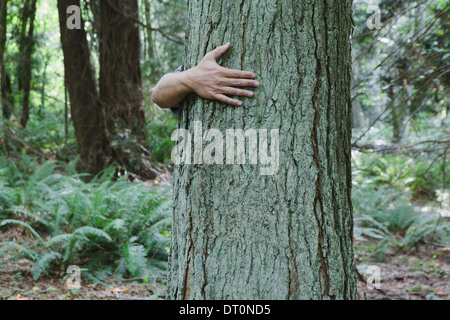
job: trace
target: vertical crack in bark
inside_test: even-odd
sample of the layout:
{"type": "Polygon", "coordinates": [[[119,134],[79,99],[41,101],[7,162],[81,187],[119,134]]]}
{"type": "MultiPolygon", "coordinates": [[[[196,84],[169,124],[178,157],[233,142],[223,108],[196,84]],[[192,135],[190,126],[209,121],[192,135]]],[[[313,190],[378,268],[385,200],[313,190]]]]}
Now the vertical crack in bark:
{"type": "MultiPolygon", "coordinates": [[[[244,63],[246,52],[246,28],[247,24],[246,19],[243,24],[243,34],[242,38],[243,46],[241,58],[241,69],[244,69],[244,63]]],[[[241,4],[240,9],[241,14],[243,15],[243,8],[245,1],[246,0],[242,0],[241,4]]]]}
{"type": "Polygon", "coordinates": [[[244,22],[243,27],[243,47],[241,59],[241,69],[244,69],[244,64],[246,52],[246,22],[244,22]]]}
{"type": "Polygon", "coordinates": [[[312,21],[313,35],[315,43],[314,56],[316,63],[316,82],[312,98],[312,104],[315,112],[314,116],[312,133],[311,133],[313,152],[313,160],[318,171],[318,174],[316,182],[316,193],[313,205],[313,209],[318,225],[318,256],[320,264],[320,269],[324,282],[324,296],[329,296],[329,279],[327,271],[327,264],[323,253],[322,246],[324,236],[324,221],[325,223],[323,205],[321,191],[321,181],[323,173],[319,162],[318,137],[317,128],[319,124],[320,114],[317,104],[317,96],[320,84],[321,64],[318,55],[318,42],[316,28],[314,22],[316,7],[316,2],[314,2],[312,9],[312,21]],[[320,218],[317,212],[317,203],[320,210],[320,218]]]}
{"type": "Polygon", "coordinates": [[[204,276],[204,281],[201,290],[202,298],[206,300],[207,299],[205,289],[208,283],[207,280],[207,276],[206,263],[208,256],[208,249],[209,235],[209,231],[210,230],[206,231],[206,246],[204,254],[203,270],[204,276]]]}
{"type": "MultiPolygon", "coordinates": [[[[244,20],[243,27],[242,43],[243,45],[241,59],[241,70],[244,70],[244,65],[246,53],[246,38],[247,26],[247,22],[249,15],[250,10],[248,7],[246,16],[244,20]]],[[[243,107],[243,118],[242,116],[243,123],[243,128],[245,131],[246,124],[246,120],[247,108],[243,107]]],[[[243,8],[245,1],[246,0],[242,0],[240,7],[241,16],[244,16],[243,8]]]]}
{"type": "MultiPolygon", "coordinates": [[[[349,261],[351,265],[354,266],[353,240],[353,227],[354,229],[352,200],[351,196],[352,192],[352,182],[351,159],[351,147],[352,125],[352,104],[350,86],[352,74],[351,68],[352,67],[350,58],[348,58],[344,65],[347,70],[347,76],[345,93],[347,97],[347,110],[348,114],[346,117],[350,123],[346,124],[346,139],[344,157],[345,155],[346,177],[346,186],[348,209],[347,213],[351,216],[347,218],[350,224],[350,229],[348,233],[341,235],[347,237],[349,243],[347,244],[350,248],[350,254],[347,258],[347,264],[349,261]]],[[[352,276],[346,273],[347,277],[345,283],[345,294],[348,294],[348,298],[353,299],[356,292],[355,283],[351,280],[352,276]]],[[[352,270],[353,268],[346,265],[344,268],[345,271],[352,270]]],[[[351,47],[349,47],[350,52],[345,56],[351,57],[351,47]]],[[[347,36],[344,43],[348,45],[347,36]]],[[[343,222],[345,223],[345,219],[342,215],[343,222]]],[[[347,226],[346,227],[342,229],[345,230],[347,226]]]]}
{"type": "MultiPolygon", "coordinates": [[[[211,38],[211,36],[215,28],[214,24],[211,17],[212,13],[211,11],[212,7],[211,9],[212,0],[209,4],[208,10],[208,14],[207,16],[210,20],[208,24],[209,26],[209,30],[206,32],[207,38],[204,55],[206,55],[209,51],[208,49],[211,38]]],[[[203,57],[199,57],[200,59],[203,57]]],[[[211,50],[213,49],[212,47],[211,50]]]]}
{"type": "MultiPolygon", "coordinates": [[[[208,208],[207,207],[205,211],[206,213],[206,220],[204,233],[206,236],[206,240],[204,254],[203,266],[204,282],[203,282],[201,290],[202,298],[206,300],[207,299],[205,290],[207,285],[208,285],[207,276],[208,275],[206,265],[209,253],[208,251],[211,228],[211,220],[209,216],[208,217],[208,213],[213,212],[213,210],[208,210],[208,208]]],[[[203,197],[202,193],[201,196],[203,197]]]]}
{"type": "MultiPolygon", "coordinates": [[[[190,226],[189,235],[190,245],[187,254],[187,261],[185,277],[183,287],[183,293],[184,291],[183,298],[184,300],[188,300],[191,293],[190,282],[190,266],[192,254],[194,251],[194,243],[192,235],[194,227],[193,223],[192,212],[192,211],[188,214],[190,214],[189,221],[190,226]]],[[[192,179],[193,178],[191,178],[186,186],[186,193],[189,194],[190,186],[192,179]]],[[[188,174],[192,177],[192,170],[188,170],[188,174]]]]}
{"type": "Polygon", "coordinates": [[[297,267],[294,251],[292,245],[292,239],[291,232],[292,226],[293,210],[292,212],[291,207],[290,200],[288,204],[289,209],[289,213],[288,234],[289,246],[291,258],[291,262],[288,267],[289,273],[289,290],[288,299],[296,299],[297,297],[297,286],[298,282],[297,267]]]}
{"type": "Polygon", "coordinates": [[[190,217],[190,226],[191,228],[189,237],[190,243],[190,244],[187,255],[187,261],[185,277],[183,287],[184,295],[183,299],[188,301],[191,292],[190,285],[190,268],[191,258],[194,246],[194,243],[192,237],[193,223],[192,214],[190,217]]]}

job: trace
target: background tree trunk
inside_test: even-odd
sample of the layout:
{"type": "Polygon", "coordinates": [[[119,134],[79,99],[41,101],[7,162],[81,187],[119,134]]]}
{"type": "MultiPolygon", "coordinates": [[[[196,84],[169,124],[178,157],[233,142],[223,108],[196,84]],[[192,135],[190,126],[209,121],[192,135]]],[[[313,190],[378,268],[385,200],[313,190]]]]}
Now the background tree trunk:
{"type": "Polygon", "coordinates": [[[34,24],[36,13],[36,4],[37,0],[32,0],[25,3],[22,25],[22,29],[21,50],[22,58],[20,72],[24,73],[19,75],[19,78],[23,79],[22,87],[23,89],[22,114],[20,122],[23,127],[26,127],[29,117],[29,106],[30,100],[31,80],[32,58],[34,44],[34,40],[33,36],[34,32],[34,24]]]}
{"type": "MultiPolygon", "coordinates": [[[[153,30],[149,29],[152,27],[151,14],[151,8],[150,1],[148,0],[144,0],[143,2],[144,10],[145,22],[146,24],[149,28],[146,29],[148,50],[147,49],[148,59],[153,62],[154,52],[153,53],[154,46],[154,41],[152,36],[153,34],[153,30]]],[[[152,62],[152,69],[154,69],[153,64],[152,62]]]]}
{"type": "Polygon", "coordinates": [[[0,5],[0,80],[1,78],[0,84],[1,92],[0,96],[2,107],[2,113],[4,118],[9,119],[11,112],[11,107],[8,95],[8,90],[7,77],[5,65],[4,56],[6,49],[6,41],[7,19],[7,0],[1,0],[0,5]]]}
{"type": "Polygon", "coordinates": [[[66,26],[67,17],[66,10],[71,5],[80,6],[80,1],[67,1],[59,0],[58,4],[67,83],[71,105],[71,111],[84,170],[94,174],[114,163],[119,165],[145,178],[155,178],[156,172],[150,162],[148,151],[144,146],[146,141],[146,127],[141,84],[139,31],[138,26],[133,19],[137,19],[138,8],[137,0],[117,1],[101,1],[99,9],[100,13],[99,33],[100,47],[100,79],[99,83],[100,93],[98,93],[93,69],[91,65],[89,49],[83,22],[80,30],[69,30],[66,26]]]}
{"type": "Polygon", "coordinates": [[[230,41],[232,50],[223,57],[222,66],[255,71],[261,85],[256,91],[255,98],[245,100],[242,108],[231,107],[215,101],[207,101],[191,95],[181,110],[180,127],[193,132],[193,121],[202,121],[204,128],[216,128],[225,133],[225,129],[280,129],[280,169],[275,176],[260,176],[260,165],[178,165],[174,174],[174,206],[168,294],[171,299],[354,299],[356,294],[352,240],[353,228],[351,197],[351,103],[350,99],[351,61],[349,38],[352,26],[351,1],[293,1],[273,0],[251,1],[191,0],[189,4],[185,69],[195,66],[209,50],[230,41]]]}
{"type": "Polygon", "coordinates": [[[149,179],[156,177],[149,160],[149,155],[145,148],[146,140],[146,125],[142,89],[140,65],[140,49],[139,28],[136,22],[138,18],[138,5],[137,0],[109,0],[100,2],[101,25],[100,32],[100,96],[107,133],[107,137],[113,146],[113,157],[131,171],[149,179]]]}
{"type": "Polygon", "coordinates": [[[69,30],[65,24],[69,15],[65,12],[70,5],[75,5],[80,6],[80,0],[58,0],[58,5],[62,47],[64,55],[64,62],[67,88],[69,93],[70,105],[70,109],[80,154],[80,168],[94,174],[107,167],[111,160],[107,158],[108,152],[108,144],[105,138],[104,122],[102,116],[101,107],[98,98],[98,94],[94,71],[91,64],[90,56],[83,19],[80,31],[76,29],[69,30]]]}

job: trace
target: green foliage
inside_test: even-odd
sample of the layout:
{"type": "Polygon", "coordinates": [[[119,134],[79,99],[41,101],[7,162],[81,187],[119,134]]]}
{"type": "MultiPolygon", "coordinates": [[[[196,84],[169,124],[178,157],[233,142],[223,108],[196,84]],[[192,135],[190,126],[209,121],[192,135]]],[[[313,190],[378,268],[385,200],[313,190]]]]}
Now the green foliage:
{"type": "MultiPolygon", "coordinates": [[[[413,198],[419,198],[425,201],[432,201],[436,199],[436,190],[442,188],[443,181],[444,155],[446,151],[442,146],[424,145],[425,153],[421,150],[413,153],[408,149],[384,154],[378,153],[368,153],[354,152],[352,157],[353,171],[353,180],[359,186],[365,187],[370,185],[377,186],[388,186],[395,189],[402,188],[407,192],[412,192],[413,198]]],[[[445,139],[445,128],[448,124],[443,122],[432,128],[433,118],[426,120],[422,119],[416,123],[423,126],[417,134],[422,139],[445,139]]],[[[385,126],[380,124],[369,133],[366,137],[367,141],[382,142],[389,140],[388,135],[383,135],[382,131],[385,126]]],[[[445,165],[448,167],[450,162],[447,156],[445,165]]]]}
{"type": "Polygon", "coordinates": [[[372,252],[377,261],[381,261],[387,253],[392,253],[396,250],[405,250],[409,251],[417,249],[422,245],[429,245],[430,240],[447,242],[449,239],[449,231],[450,225],[449,221],[443,220],[438,218],[438,212],[419,212],[412,204],[409,199],[408,194],[401,190],[397,190],[387,186],[379,187],[370,186],[359,186],[353,188],[353,200],[355,220],[355,227],[354,234],[356,241],[362,245],[366,242],[372,241],[376,241],[377,245],[372,252]]]}
{"type": "Polygon", "coordinates": [[[58,162],[48,162],[41,166],[35,168],[27,178],[18,168],[25,169],[20,162],[14,163],[1,159],[7,166],[1,171],[0,180],[2,186],[0,193],[2,215],[9,217],[0,223],[1,228],[14,225],[25,229],[38,241],[28,246],[10,242],[1,244],[2,264],[22,257],[34,262],[33,275],[37,280],[42,274],[76,263],[84,267],[90,279],[99,281],[106,276],[127,277],[148,277],[154,270],[165,266],[169,246],[170,214],[171,205],[168,187],[151,188],[141,183],[129,183],[125,177],[113,182],[114,169],[109,169],[88,183],[83,182],[80,175],[74,172],[73,166],[58,162]]]}
{"type": "MultiPolygon", "coordinates": [[[[419,117],[421,112],[440,113],[448,104],[449,71],[448,67],[449,51],[449,39],[445,35],[448,3],[444,1],[427,0],[418,2],[404,1],[378,0],[367,2],[354,2],[354,12],[355,28],[353,40],[353,52],[354,62],[353,67],[355,78],[355,95],[359,100],[366,115],[373,121],[378,114],[383,114],[382,121],[394,125],[400,119],[400,123],[419,117]],[[367,12],[368,5],[377,5],[381,11],[381,28],[369,30],[366,25],[367,20],[371,14],[367,12]]],[[[396,132],[401,136],[407,136],[406,132],[396,132]]]]}
{"type": "Polygon", "coordinates": [[[2,227],[9,224],[13,224],[18,225],[28,230],[35,238],[39,240],[39,241],[45,249],[47,246],[47,245],[38,233],[28,224],[22,221],[10,219],[6,219],[8,220],[4,220],[0,223],[0,227],[2,227]]]}
{"type": "Polygon", "coordinates": [[[156,162],[167,164],[171,162],[171,152],[176,142],[171,141],[172,132],[177,129],[177,120],[173,116],[169,118],[162,120],[157,119],[153,119],[149,121],[147,126],[149,135],[149,143],[150,151],[152,155],[152,159],[156,162]]]}
{"type": "Polygon", "coordinates": [[[60,260],[62,257],[60,253],[53,251],[49,252],[41,255],[38,260],[34,263],[33,268],[33,279],[36,280],[40,277],[42,273],[46,271],[50,263],[58,259],[60,260]]]}
{"type": "Polygon", "coordinates": [[[133,237],[126,243],[125,243],[121,249],[123,258],[124,258],[127,268],[133,277],[139,277],[143,275],[146,270],[147,260],[146,258],[147,254],[144,246],[136,243],[138,239],[137,237],[133,237]]]}

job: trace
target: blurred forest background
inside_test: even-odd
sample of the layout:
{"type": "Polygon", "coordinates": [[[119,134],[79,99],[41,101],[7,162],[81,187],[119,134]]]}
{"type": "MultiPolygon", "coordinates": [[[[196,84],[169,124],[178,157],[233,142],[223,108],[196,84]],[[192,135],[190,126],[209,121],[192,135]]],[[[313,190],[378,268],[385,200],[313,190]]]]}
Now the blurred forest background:
{"type": "MultiPolygon", "coordinates": [[[[103,2],[90,0],[80,2],[87,42],[62,43],[57,1],[52,0],[1,0],[0,15],[1,112],[0,121],[0,299],[164,299],[171,223],[171,135],[177,126],[176,116],[155,106],[151,100],[152,89],[160,77],[181,65],[184,52],[184,29],[186,25],[186,0],[135,0],[135,12],[102,9],[103,2]],[[123,110],[107,109],[109,105],[130,99],[111,78],[126,82],[130,81],[139,99],[123,110]],[[71,264],[82,267],[83,287],[77,291],[65,289],[66,270],[71,264]],[[64,56],[69,60],[91,66],[86,74],[76,74],[65,71],[64,56]],[[107,65],[111,56],[132,61],[119,76],[107,65]],[[90,115],[88,105],[83,105],[85,97],[103,106],[103,114],[90,115]],[[111,34],[111,22],[128,16],[120,34],[111,34]],[[76,134],[75,126],[99,128],[85,137],[76,134]],[[77,105],[70,105],[69,90],[79,95],[77,105]],[[128,112],[138,113],[139,123],[131,123],[127,117],[128,112]],[[115,101],[102,101],[105,92],[115,93],[115,101]],[[85,87],[78,93],[75,85],[81,78],[85,87]],[[109,133],[105,137],[93,139],[100,131],[109,133]],[[91,140],[103,139],[101,145],[93,145],[91,140]],[[136,79],[136,70],[140,71],[140,79],[136,79]],[[107,41],[117,36],[119,41],[107,41]]],[[[450,71],[449,2],[445,0],[382,0],[369,2],[381,8],[381,29],[370,30],[365,23],[372,14],[366,2],[354,1],[353,64],[353,200],[355,224],[354,235],[356,259],[360,281],[359,295],[361,299],[449,299],[450,201],[448,184],[450,137],[449,101],[450,71]],[[378,290],[368,290],[363,281],[369,265],[381,267],[382,287],[378,290]]]]}

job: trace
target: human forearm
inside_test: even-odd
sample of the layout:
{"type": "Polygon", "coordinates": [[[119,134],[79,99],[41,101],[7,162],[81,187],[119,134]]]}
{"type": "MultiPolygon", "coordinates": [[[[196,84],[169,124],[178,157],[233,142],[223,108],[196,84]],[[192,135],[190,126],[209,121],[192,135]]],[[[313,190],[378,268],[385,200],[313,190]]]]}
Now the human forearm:
{"type": "Polygon", "coordinates": [[[167,74],[163,76],[153,90],[152,97],[153,102],[162,108],[169,108],[174,106],[180,103],[192,90],[188,87],[186,78],[187,72],[180,72],[178,73],[173,73],[167,74]]]}

